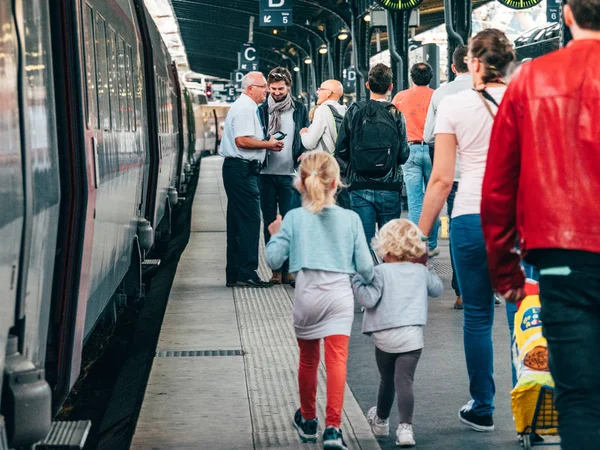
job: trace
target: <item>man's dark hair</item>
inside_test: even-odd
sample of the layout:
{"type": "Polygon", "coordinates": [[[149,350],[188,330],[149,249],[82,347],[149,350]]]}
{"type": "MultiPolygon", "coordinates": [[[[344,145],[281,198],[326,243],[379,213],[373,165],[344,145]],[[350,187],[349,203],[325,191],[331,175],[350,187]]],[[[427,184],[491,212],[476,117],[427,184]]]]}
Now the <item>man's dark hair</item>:
{"type": "Polygon", "coordinates": [[[382,63],[378,63],[369,72],[368,76],[369,90],[374,93],[382,95],[387,93],[392,82],[393,77],[391,68],[386,65],[382,63]]]}
{"type": "Polygon", "coordinates": [[[284,81],[287,86],[290,87],[292,86],[292,77],[291,73],[287,68],[283,67],[277,67],[270,71],[267,77],[267,82],[269,85],[274,82],[284,81]]]}
{"type": "Polygon", "coordinates": [[[600,31],[600,0],[567,0],[567,3],[570,7],[573,13],[574,18],[578,26],[583,29],[589,30],[600,31]]]}
{"type": "Polygon", "coordinates": [[[468,45],[458,45],[455,49],[453,53],[452,60],[456,70],[459,73],[467,73],[468,71],[467,59],[468,49],[468,45]]]}
{"type": "Polygon", "coordinates": [[[413,65],[410,71],[410,76],[414,83],[418,86],[425,86],[429,84],[433,76],[433,70],[429,64],[421,62],[413,65]]]}

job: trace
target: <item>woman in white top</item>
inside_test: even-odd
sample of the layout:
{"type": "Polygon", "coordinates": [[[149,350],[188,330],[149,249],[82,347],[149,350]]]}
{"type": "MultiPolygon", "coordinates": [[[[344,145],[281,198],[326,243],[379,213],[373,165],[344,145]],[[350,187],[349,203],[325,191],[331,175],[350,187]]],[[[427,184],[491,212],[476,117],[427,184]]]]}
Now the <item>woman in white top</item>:
{"type": "Polygon", "coordinates": [[[489,144],[495,113],[506,88],[504,78],[509,66],[515,59],[514,48],[503,32],[495,29],[487,29],[477,34],[470,42],[467,61],[474,88],[445,97],[439,105],[435,129],[435,154],[433,170],[427,189],[419,225],[424,234],[428,236],[452,187],[457,154],[460,158],[460,182],[456,196],[452,215],[451,242],[464,308],[464,346],[472,400],[459,410],[459,421],[478,431],[493,431],[494,394],[492,329],[494,313],[494,298],[487,265],[487,257],[480,219],[481,194],[489,144]]]}

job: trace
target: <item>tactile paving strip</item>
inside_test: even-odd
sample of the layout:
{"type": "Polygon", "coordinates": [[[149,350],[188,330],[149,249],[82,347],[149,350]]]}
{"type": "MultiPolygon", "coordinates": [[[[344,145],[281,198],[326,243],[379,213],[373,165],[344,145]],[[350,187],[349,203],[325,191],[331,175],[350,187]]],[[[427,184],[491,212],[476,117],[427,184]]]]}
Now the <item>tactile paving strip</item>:
{"type": "Polygon", "coordinates": [[[212,357],[235,356],[243,356],[244,354],[242,350],[203,350],[197,351],[175,350],[162,350],[156,352],[155,357],[212,357]]]}

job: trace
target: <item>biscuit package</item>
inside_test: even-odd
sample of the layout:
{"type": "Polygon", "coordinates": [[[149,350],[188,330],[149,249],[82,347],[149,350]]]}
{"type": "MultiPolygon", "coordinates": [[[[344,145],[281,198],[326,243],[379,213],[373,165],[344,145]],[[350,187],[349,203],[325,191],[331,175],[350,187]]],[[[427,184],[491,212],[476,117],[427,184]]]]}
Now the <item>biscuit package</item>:
{"type": "MultiPolygon", "coordinates": [[[[533,419],[541,386],[555,386],[548,365],[548,353],[547,342],[542,333],[541,308],[537,283],[531,280],[527,280],[526,287],[526,296],[520,305],[514,319],[514,331],[512,355],[517,374],[518,381],[511,393],[513,414],[517,432],[522,433],[529,432],[533,419]]],[[[548,429],[539,434],[555,434],[556,430],[548,429]]]]}

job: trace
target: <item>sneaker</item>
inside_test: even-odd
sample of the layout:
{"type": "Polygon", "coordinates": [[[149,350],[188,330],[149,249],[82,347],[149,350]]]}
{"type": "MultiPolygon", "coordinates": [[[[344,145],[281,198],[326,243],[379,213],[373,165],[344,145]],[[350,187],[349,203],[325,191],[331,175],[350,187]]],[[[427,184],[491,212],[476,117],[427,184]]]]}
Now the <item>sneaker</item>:
{"type": "Polygon", "coordinates": [[[463,309],[462,297],[460,296],[458,296],[453,306],[454,309],[461,310],[463,309]]]}
{"type": "Polygon", "coordinates": [[[472,409],[474,402],[475,401],[471,400],[459,410],[458,414],[460,422],[472,428],[473,430],[481,432],[489,432],[494,430],[493,416],[492,414],[481,416],[483,415],[476,415],[472,409]]]}
{"type": "Polygon", "coordinates": [[[250,279],[243,281],[238,281],[237,286],[253,287],[258,288],[266,288],[271,287],[274,285],[272,283],[263,281],[259,278],[253,278],[255,279],[250,279]]]}
{"type": "Polygon", "coordinates": [[[282,284],[282,274],[283,273],[274,271],[270,280],[270,283],[275,284],[282,284]]]}
{"type": "Polygon", "coordinates": [[[333,427],[327,427],[323,434],[323,449],[330,449],[347,450],[348,448],[343,438],[342,431],[341,429],[333,427]]]}
{"type": "Polygon", "coordinates": [[[400,423],[396,431],[396,445],[402,447],[411,447],[416,445],[412,424],[406,423],[400,423]]]}
{"type": "Polygon", "coordinates": [[[315,418],[311,420],[305,420],[302,416],[301,411],[302,410],[298,409],[295,414],[293,422],[294,427],[295,427],[302,442],[316,442],[317,438],[318,418],[315,418]]]}
{"type": "Polygon", "coordinates": [[[428,254],[428,258],[433,258],[439,255],[440,253],[439,247],[434,249],[429,251],[428,254]]]}
{"type": "Polygon", "coordinates": [[[367,413],[366,417],[369,424],[371,428],[373,435],[378,436],[389,436],[389,419],[380,419],[377,415],[377,406],[372,406],[367,413]]]}

